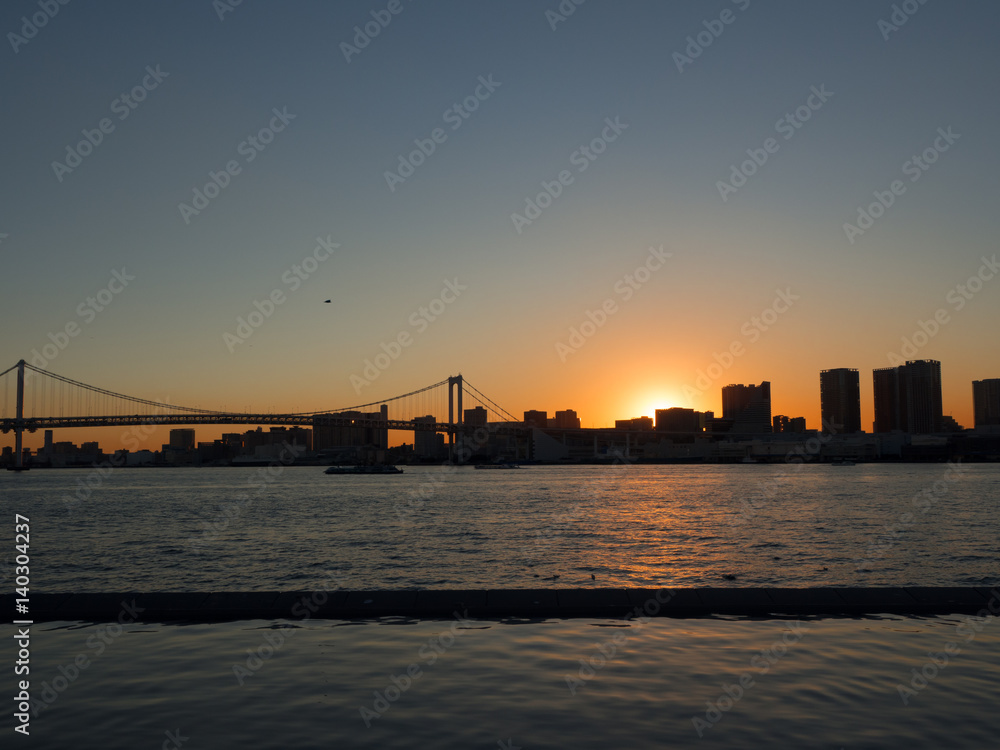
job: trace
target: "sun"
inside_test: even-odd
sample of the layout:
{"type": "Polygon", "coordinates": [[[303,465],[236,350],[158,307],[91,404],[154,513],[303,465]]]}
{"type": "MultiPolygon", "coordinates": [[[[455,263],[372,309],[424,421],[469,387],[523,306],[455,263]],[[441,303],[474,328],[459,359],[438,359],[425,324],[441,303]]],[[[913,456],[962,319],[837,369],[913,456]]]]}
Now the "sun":
{"type": "Polygon", "coordinates": [[[632,416],[647,416],[655,418],[655,412],[658,410],[667,409],[677,405],[677,402],[666,393],[662,392],[648,395],[636,400],[642,413],[638,413],[632,416]]]}
{"type": "Polygon", "coordinates": [[[629,416],[647,416],[655,418],[655,411],[678,407],[692,408],[694,404],[686,403],[679,389],[665,388],[660,387],[648,390],[639,394],[633,402],[633,407],[641,411],[629,416]]]}
{"type": "Polygon", "coordinates": [[[638,384],[627,392],[629,397],[621,400],[613,410],[615,419],[630,419],[644,416],[655,419],[657,410],[662,410],[677,407],[694,407],[696,404],[688,403],[689,399],[684,399],[682,388],[660,382],[638,384]]]}

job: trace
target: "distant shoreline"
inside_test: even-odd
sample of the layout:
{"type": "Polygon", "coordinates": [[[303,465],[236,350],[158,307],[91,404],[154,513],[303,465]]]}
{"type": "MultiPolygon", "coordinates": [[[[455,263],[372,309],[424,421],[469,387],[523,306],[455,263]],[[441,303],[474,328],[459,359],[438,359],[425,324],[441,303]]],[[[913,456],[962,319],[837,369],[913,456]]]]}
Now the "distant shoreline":
{"type": "MultiPolygon", "coordinates": [[[[684,465],[713,466],[742,466],[749,467],[785,465],[838,466],[833,460],[786,461],[782,459],[768,460],[764,456],[759,460],[750,463],[740,460],[666,459],[641,459],[620,461],[613,459],[598,459],[571,461],[523,461],[518,463],[522,468],[560,466],[570,467],[581,466],[661,466],[684,465]]],[[[882,464],[941,464],[958,461],[964,464],[1000,464],[1000,458],[967,456],[902,459],[897,457],[855,460],[853,465],[882,464]]],[[[267,467],[273,464],[274,460],[259,460],[237,463],[226,463],[127,465],[114,466],[115,469],[160,469],[255,468],[267,467]]],[[[45,470],[84,469],[106,468],[100,464],[80,464],[61,466],[35,465],[28,464],[25,468],[32,471],[45,470]]],[[[407,467],[438,467],[445,465],[460,468],[473,468],[476,462],[471,461],[463,464],[449,464],[441,462],[413,463],[397,462],[393,465],[407,467]]],[[[307,461],[282,464],[288,467],[306,467],[325,468],[331,464],[307,461]]],[[[355,465],[351,464],[332,464],[338,465],[355,465]]],[[[4,466],[7,470],[13,467],[4,466]]]]}

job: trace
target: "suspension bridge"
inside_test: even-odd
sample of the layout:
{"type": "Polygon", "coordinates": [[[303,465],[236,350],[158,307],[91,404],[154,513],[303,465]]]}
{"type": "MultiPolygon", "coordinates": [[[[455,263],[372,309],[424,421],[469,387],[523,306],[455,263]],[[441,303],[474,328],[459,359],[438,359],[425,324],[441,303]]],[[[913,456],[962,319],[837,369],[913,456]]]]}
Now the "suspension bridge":
{"type": "Polygon", "coordinates": [[[23,469],[23,433],[46,429],[146,425],[180,426],[205,425],[238,425],[304,426],[328,430],[395,430],[446,433],[452,447],[456,435],[468,434],[479,428],[488,428],[491,433],[524,433],[526,429],[523,423],[472,385],[459,374],[402,395],[358,405],[294,413],[273,413],[238,412],[188,407],[118,393],[47,371],[22,360],[0,374],[3,385],[3,401],[0,410],[0,432],[15,434],[15,470],[23,469]],[[447,421],[435,418],[447,409],[447,421]]]}

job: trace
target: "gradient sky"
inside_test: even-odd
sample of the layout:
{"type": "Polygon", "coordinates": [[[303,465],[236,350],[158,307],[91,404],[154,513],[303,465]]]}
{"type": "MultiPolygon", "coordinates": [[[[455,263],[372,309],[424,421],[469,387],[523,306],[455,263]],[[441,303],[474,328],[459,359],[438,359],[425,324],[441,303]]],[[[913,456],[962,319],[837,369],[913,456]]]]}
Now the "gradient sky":
{"type": "MultiPolygon", "coordinates": [[[[302,411],[371,401],[419,388],[459,372],[508,410],[575,408],[588,428],[674,405],[720,411],[723,384],[772,382],[773,413],[804,417],[819,428],[819,370],[852,366],[861,372],[864,427],[872,426],[872,368],[888,366],[892,354],[942,308],[949,322],[906,358],[941,359],[945,412],[972,426],[971,380],[1000,376],[1000,277],[989,281],[959,309],[953,292],[997,252],[1000,109],[996,95],[1000,6],[992,2],[926,2],[896,30],[879,30],[894,13],[890,2],[586,2],[552,28],[559,2],[400,2],[389,23],[348,61],[342,46],[390,2],[270,2],[247,0],[221,17],[211,1],[69,3],[26,41],[12,40],[39,4],[13,0],[0,9],[3,119],[0,239],[1,370],[40,349],[71,321],[82,328],[46,369],[118,392],[207,408],[302,411]],[[349,380],[403,330],[414,342],[360,396],[349,380]],[[843,228],[896,179],[906,191],[852,244],[843,228]],[[537,218],[518,232],[511,217],[565,169],[573,179],[537,218]],[[286,299],[244,343],[227,346],[225,336],[276,288],[286,299]],[[179,207],[233,159],[241,169],[198,215],[185,218],[179,207]],[[392,191],[384,176],[438,127],[445,141],[392,191]],[[54,165],[105,117],[115,127],[72,172],[56,176],[54,165]],[[771,137],[778,148],[739,189],[722,199],[718,184],[771,137]],[[561,357],[557,346],[610,298],[618,307],[580,349],[561,357]],[[282,277],[313,253],[318,236],[340,245],[295,291],[282,277]],[[78,308],[123,269],[134,278],[103,311],[80,316],[78,308]],[[426,330],[410,321],[454,279],[466,288],[426,330]],[[660,246],[673,255],[626,299],[619,283],[660,246]],[[934,144],[940,127],[959,136],[914,183],[905,165],[934,144]],[[295,116],[250,162],[244,141],[272,122],[274,108],[295,116]],[[725,12],[730,23],[680,71],[675,56],[725,12]],[[606,117],[628,126],[581,172],[579,150],[606,131],[606,117]],[[123,120],[120,97],[148,77],[147,66],[167,74],[123,120]],[[781,289],[799,298],[766,329],[747,334],[781,289]],[[697,395],[698,377],[735,341],[745,349],[697,395]],[[813,87],[833,93],[792,130],[775,124],[808,102],[813,87]],[[478,89],[485,97],[465,120],[447,112],[478,89]],[[480,76],[500,84],[489,93],[480,76]]],[[[200,441],[224,431],[200,428],[200,441]]]]}

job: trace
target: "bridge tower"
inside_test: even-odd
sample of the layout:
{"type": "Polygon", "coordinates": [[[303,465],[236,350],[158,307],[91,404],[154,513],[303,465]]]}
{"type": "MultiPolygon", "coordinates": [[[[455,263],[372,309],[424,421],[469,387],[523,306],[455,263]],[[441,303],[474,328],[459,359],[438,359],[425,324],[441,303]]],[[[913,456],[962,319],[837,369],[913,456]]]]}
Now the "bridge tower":
{"type": "Polygon", "coordinates": [[[449,462],[454,464],[454,439],[457,427],[460,432],[463,421],[463,380],[461,374],[457,376],[449,376],[448,380],[449,394],[448,421],[451,426],[449,433],[449,462]],[[457,422],[455,412],[455,398],[454,387],[457,386],[457,422]]]}
{"type": "Polygon", "coordinates": [[[24,389],[24,374],[26,361],[22,359],[17,364],[16,413],[15,428],[15,463],[13,469],[15,471],[23,471],[25,468],[23,464],[23,452],[22,437],[24,428],[23,423],[24,389]]]}

